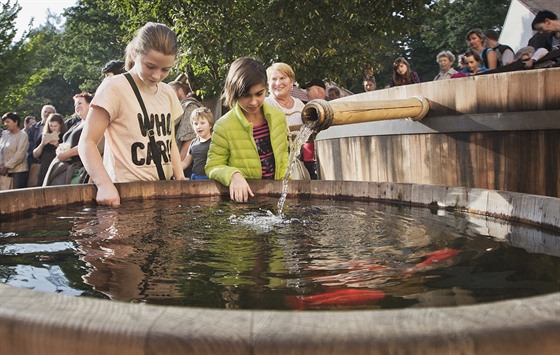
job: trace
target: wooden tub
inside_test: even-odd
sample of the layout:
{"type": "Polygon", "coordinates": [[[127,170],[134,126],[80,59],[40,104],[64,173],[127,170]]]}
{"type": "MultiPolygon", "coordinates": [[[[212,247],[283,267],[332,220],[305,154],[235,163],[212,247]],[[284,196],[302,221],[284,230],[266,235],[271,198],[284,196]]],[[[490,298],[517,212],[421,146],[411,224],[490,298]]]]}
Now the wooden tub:
{"type": "MultiPolygon", "coordinates": [[[[313,312],[222,310],[131,304],[105,300],[69,297],[0,285],[0,348],[2,354],[319,354],[385,354],[389,353],[480,354],[559,354],[560,347],[560,293],[529,298],[469,306],[373,311],[321,311],[313,312]]],[[[560,227],[560,198],[479,189],[425,185],[390,183],[329,181],[294,181],[289,184],[289,195],[383,201],[419,205],[432,205],[453,210],[457,209],[531,223],[559,231],[560,227]]],[[[61,205],[93,203],[96,188],[90,184],[63,187],[35,188],[0,193],[0,216],[2,220],[20,217],[31,210],[61,205]]],[[[180,196],[227,196],[228,190],[212,181],[183,181],[179,182],[144,182],[117,185],[124,202],[129,199],[147,199],[180,196]]],[[[281,181],[251,181],[255,194],[277,196],[281,188],[281,181]]]]}

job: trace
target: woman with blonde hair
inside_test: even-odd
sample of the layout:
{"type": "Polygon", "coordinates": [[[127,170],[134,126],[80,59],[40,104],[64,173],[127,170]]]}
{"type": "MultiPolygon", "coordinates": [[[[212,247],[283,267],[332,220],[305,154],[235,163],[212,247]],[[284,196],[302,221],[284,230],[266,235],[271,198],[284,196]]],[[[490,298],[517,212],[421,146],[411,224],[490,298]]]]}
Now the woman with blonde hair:
{"type": "Polygon", "coordinates": [[[297,130],[303,123],[301,117],[301,113],[305,104],[299,99],[291,96],[292,89],[295,82],[295,74],[290,65],[280,62],[276,62],[266,69],[269,92],[269,96],[265,100],[267,103],[277,107],[285,113],[288,125],[293,130],[297,130]]]}

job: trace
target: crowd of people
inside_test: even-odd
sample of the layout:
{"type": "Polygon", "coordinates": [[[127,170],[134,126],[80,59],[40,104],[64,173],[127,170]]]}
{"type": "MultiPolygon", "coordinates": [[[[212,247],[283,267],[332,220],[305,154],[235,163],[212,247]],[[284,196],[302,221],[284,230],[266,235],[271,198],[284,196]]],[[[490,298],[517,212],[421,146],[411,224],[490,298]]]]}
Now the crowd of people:
{"type": "MultiPolygon", "coordinates": [[[[508,45],[499,43],[499,34],[493,30],[482,31],[478,28],[471,29],[464,37],[469,48],[464,52],[458,55],[457,65],[454,69],[456,57],[451,51],[445,50],[437,54],[436,61],[440,68],[439,73],[432,79],[436,81],[469,76],[490,72],[506,71],[510,65],[510,70],[529,69],[535,67],[540,68],[560,66],[558,51],[560,47],[560,27],[557,15],[550,11],[544,10],[537,13],[532,23],[532,30],[537,32],[529,41],[526,47],[521,48],[516,52],[508,45]],[[555,51],[548,60],[542,60],[551,51],[555,51]],[[516,62],[522,65],[512,65],[516,62]]],[[[410,64],[405,58],[399,57],[394,61],[391,81],[386,87],[398,86],[419,83],[421,79],[416,72],[412,70],[410,64]]],[[[374,76],[370,74],[363,77],[363,87],[365,92],[377,90],[376,81],[374,76]]]]}
{"type": "MultiPolygon", "coordinates": [[[[121,200],[114,183],[144,180],[200,180],[213,179],[228,187],[232,201],[245,202],[253,195],[248,179],[282,179],[287,169],[290,137],[303,125],[301,117],[304,102],[292,94],[297,77],[290,65],[278,61],[267,68],[257,59],[246,57],[239,58],[230,65],[221,99],[230,110],[215,122],[212,111],[204,106],[196,96],[186,75],[182,74],[167,85],[163,82],[172,70],[178,55],[177,39],[173,31],[163,24],[149,22],[141,28],[126,48],[125,61],[110,61],[102,70],[104,78],[95,94],[79,93],[74,96],[75,117],[65,121],[53,105],[43,105],[39,122],[29,115],[23,121],[16,112],[7,112],[1,117],[5,128],[0,139],[0,178],[9,177],[10,188],[18,188],[88,182],[97,185],[97,203],[117,207],[121,200]]],[[[541,11],[536,16],[531,29],[538,31],[527,46],[514,53],[511,47],[498,43],[498,34],[494,31],[470,30],[465,37],[470,49],[459,56],[459,68],[453,68],[456,57],[449,51],[442,51],[435,57],[441,71],[433,80],[444,80],[487,72],[520,61],[527,68],[533,68],[550,51],[559,50],[560,22],[551,11],[541,11]]],[[[393,73],[389,86],[398,86],[419,83],[421,79],[405,58],[399,57],[393,62],[393,73]]],[[[306,90],[307,99],[336,100],[342,96],[339,87],[328,87],[323,80],[313,79],[301,86],[306,90]]],[[[313,137],[303,145],[301,158],[312,180],[317,178],[313,137]]],[[[363,78],[364,91],[377,90],[375,76],[368,75],[363,78]]],[[[558,66],[558,57],[544,64],[558,66]]]]}

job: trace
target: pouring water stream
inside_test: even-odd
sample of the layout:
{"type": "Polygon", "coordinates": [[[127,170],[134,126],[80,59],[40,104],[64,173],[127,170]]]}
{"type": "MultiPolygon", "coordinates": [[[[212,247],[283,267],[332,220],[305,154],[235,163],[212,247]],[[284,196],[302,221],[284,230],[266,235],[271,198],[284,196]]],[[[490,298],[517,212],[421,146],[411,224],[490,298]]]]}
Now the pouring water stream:
{"type": "Polygon", "coordinates": [[[288,166],[285,174],[283,179],[281,196],[278,202],[277,208],[278,210],[277,216],[281,217],[282,215],[283,208],[287,195],[288,184],[290,179],[297,160],[299,158],[301,149],[303,145],[309,138],[314,131],[315,122],[308,122],[302,126],[291,143],[290,147],[290,151],[288,159],[288,166]]]}

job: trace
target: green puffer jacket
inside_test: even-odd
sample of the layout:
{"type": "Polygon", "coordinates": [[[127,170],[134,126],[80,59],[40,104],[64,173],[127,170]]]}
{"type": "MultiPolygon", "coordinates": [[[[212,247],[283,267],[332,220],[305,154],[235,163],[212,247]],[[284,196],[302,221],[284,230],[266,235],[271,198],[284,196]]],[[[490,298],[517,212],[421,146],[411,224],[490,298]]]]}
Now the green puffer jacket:
{"type": "MultiPolygon", "coordinates": [[[[240,106],[236,104],[234,108],[219,119],[213,127],[212,141],[210,145],[205,171],[208,177],[221,183],[226,186],[230,185],[233,174],[239,172],[247,179],[262,179],[262,173],[261,162],[253,136],[253,126],[246,118],[240,106]]],[[[263,105],[264,115],[269,127],[271,143],[275,160],[275,174],[274,178],[278,180],[284,177],[288,163],[288,156],[287,123],[284,113],[274,107],[264,103],[263,105]]]]}

